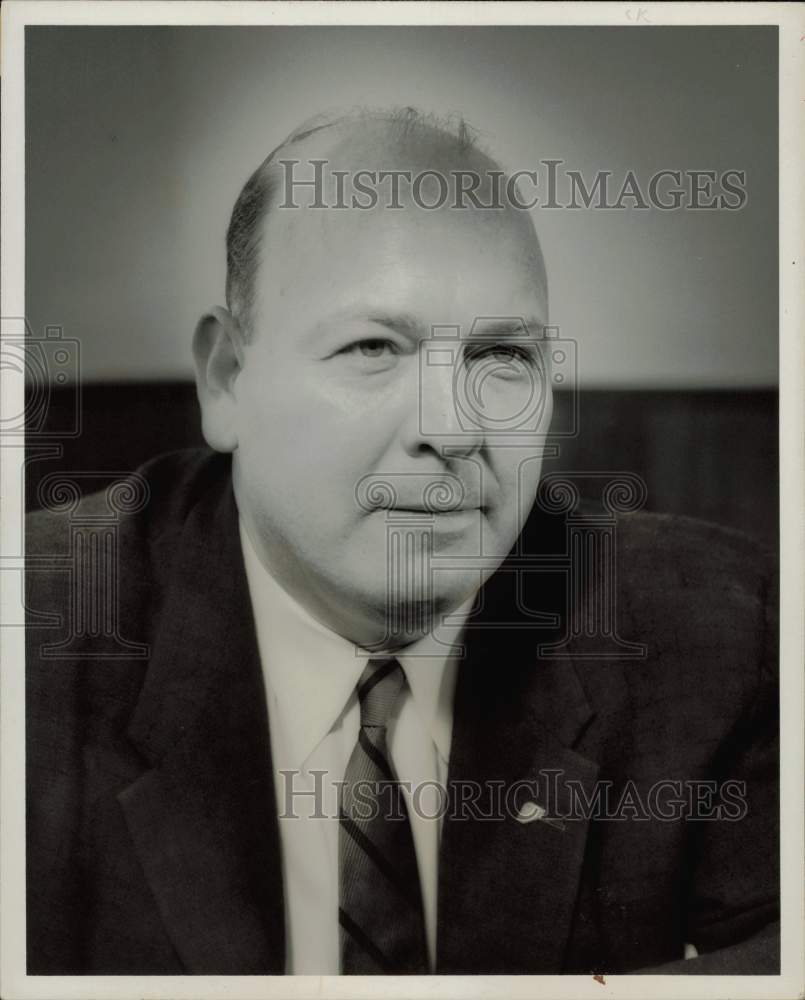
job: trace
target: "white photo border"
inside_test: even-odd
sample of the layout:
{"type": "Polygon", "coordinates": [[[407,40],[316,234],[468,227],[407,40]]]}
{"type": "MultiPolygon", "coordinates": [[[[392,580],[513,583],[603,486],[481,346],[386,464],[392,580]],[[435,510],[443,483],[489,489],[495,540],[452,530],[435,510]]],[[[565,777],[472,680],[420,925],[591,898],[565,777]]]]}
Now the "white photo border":
{"type": "MultiPolygon", "coordinates": [[[[805,437],[805,323],[803,149],[805,90],[805,6],[770,3],[586,3],[434,2],[425,3],[307,2],[62,2],[7,0],[2,9],[2,256],[0,317],[24,316],[25,221],[24,216],[24,31],[26,25],[410,25],[632,25],[777,25],[779,30],[780,304],[781,687],[781,767],[782,973],[778,976],[606,976],[605,986],[591,976],[273,977],[27,976],[25,963],[24,634],[17,626],[0,630],[2,673],[0,677],[0,900],[0,994],[8,1000],[27,998],[231,998],[370,998],[381,994],[390,998],[560,997],[621,998],[791,998],[805,995],[805,930],[803,801],[803,718],[805,643],[803,635],[805,527],[803,441],[805,437]]],[[[4,446],[0,466],[0,548],[6,557],[22,556],[23,446],[4,446]]],[[[3,369],[0,373],[0,416],[23,412],[23,373],[3,369]]],[[[23,605],[17,572],[0,574],[0,621],[19,620],[23,605]]]]}

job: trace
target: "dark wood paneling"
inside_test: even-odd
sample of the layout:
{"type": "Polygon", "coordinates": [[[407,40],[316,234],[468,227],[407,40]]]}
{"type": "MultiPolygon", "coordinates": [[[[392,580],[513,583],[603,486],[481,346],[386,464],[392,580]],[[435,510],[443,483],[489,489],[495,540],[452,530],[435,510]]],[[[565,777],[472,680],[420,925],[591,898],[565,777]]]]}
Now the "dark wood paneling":
{"type": "MultiPolygon", "coordinates": [[[[771,391],[622,391],[584,391],[579,398],[579,436],[561,442],[559,459],[545,461],[545,471],[560,469],[601,471],[610,470],[629,471],[641,475],[648,486],[647,509],[697,517],[734,527],[774,542],[777,538],[779,517],[777,392],[771,391]]],[[[568,399],[559,395],[556,408],[567,406],[568,399]]]]}
{"type": "MultiPolygon", "coordinates": [[[[778,456],[777,393],[772,391],[712,391],[590,390],[580,393],[578,435],[554,440],[560,447],[560,457],[546,460],[545,471],[628,471],[642,476],[648,487],[647,509],[687,514],[735,527],[775,542],[778,529],[778,456]]],[[[55,471],[87,471],[130,470],[160,452],[202,443],[194,386],[188,383],[94,384],[83,387],[81,434],[61,440],[62,454],[57,458],[31,458],[27,469],[27,507],[37,507],[37,487],[42,476],[55,471]]],[[[50,399],[44,430],[70,426],[75,396],[68,390],[57,390],[50,399]]],[[[559,423],[569,405],[568,395],[560,392],[556,402],[559,423]]]]}

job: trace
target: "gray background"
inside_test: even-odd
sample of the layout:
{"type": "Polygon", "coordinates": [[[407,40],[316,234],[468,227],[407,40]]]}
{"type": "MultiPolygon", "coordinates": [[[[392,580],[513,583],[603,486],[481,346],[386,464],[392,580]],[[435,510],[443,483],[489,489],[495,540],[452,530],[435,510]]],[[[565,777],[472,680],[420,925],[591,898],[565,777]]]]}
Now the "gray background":
{"type": "Polygon", "coordinates": [[[775,28],[641,28],[450,27],[30,28],[26,29],[27,83],[27,313],[35,333],[54,323],[82,342],[82,381],[184,379],[191,375],[189,344],[195,320],[206,306],[223,300],[225,227],[237,192],[254,165],[303,118],[324,108],[357,104],[412,104],[438,112],[461,111],[510,168],[533,169],[542,158],[556,158],[592,178],[596,170],[634,171],[644,184],[656,169],[745,169],[749,199],[744,211],[538,211],[535,215],[549,267],[552,322],[577,343],[582,387],[772,387],[777,382],[777,36],[775,28]]]}

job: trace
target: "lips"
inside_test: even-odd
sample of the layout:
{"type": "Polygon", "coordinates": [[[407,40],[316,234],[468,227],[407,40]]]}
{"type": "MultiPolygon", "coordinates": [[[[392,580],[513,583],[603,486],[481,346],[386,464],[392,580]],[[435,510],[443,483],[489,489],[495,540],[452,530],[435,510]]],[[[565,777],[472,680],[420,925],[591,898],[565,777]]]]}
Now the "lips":
{"type": "Polygon", "coordinates": [[[473,488],[463,483],[457,476],[445,472],[436,474],[416,473],[373,474],[365,477],[357,484],[355,495],[359,507],[368,513],[379,510],[411,515],[465,513],[484,509],[477,486],[473,488]]]}
{"type": "Polygon", "coordinates": [[[402,514],[423,515],[431,516],[436,515],[442,516],[454,514],[477,512],[484,509],[478,506],[464,506],[441,509],[439,508],[409,507],[400,505],[393,506],[379,506],[377,510],[389,511],[402,514]]]}

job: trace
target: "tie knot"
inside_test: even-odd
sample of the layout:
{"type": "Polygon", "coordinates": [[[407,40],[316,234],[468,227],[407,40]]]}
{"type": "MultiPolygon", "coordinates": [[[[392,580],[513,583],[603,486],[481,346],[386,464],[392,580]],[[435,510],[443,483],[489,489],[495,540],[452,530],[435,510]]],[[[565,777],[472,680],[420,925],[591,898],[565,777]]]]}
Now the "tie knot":
{"type": "Polygon", "coordinates": [[[357,692],[360,704],[360,727],[386,727],[397,699],[403,687],[405,678],[401,665],[395,658],[371,658],[360,677],[357,687],[357,692]]]}

